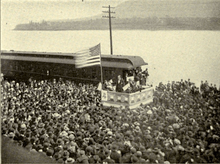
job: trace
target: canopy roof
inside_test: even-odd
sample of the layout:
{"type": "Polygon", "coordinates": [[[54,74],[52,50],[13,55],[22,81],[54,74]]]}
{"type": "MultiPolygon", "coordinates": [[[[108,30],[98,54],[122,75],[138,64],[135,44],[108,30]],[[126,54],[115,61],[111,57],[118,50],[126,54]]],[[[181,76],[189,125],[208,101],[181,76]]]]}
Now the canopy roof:
{"type": "Polygon", "coordinates": [[[136,56],[120,55],[104,55],[100,56],[102,57],[102,66],[107,67],[121,68],[125,68],[130,69],[138,67],[145,65],[147,65],[147,64],[140,56],[136,56]]]}

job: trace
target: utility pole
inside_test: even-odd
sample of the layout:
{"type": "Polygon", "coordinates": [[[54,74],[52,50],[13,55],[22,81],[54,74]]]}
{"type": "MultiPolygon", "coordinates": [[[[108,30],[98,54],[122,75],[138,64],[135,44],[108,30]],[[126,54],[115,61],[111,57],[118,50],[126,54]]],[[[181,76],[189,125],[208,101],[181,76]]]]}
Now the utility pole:
{"type": "Polygon", "coordinates": [[[108,8],[108,11],[103,11],[103,13],[108,13],[108,16],[103,16],[103,18],[109,18],[109,23],[110,37],[110,49],[111,55],[113,55],[113,51],[112,38],[112,31],[111,22],[111,18],[115,18],[116,17],[112,17],[111,14],[111,13],[115,13],[116,12],[111,12],[111,8],[115,8],[114,7],[110,7],[110,5],[108,6],[103,6],[103,8],[108,8]]]}

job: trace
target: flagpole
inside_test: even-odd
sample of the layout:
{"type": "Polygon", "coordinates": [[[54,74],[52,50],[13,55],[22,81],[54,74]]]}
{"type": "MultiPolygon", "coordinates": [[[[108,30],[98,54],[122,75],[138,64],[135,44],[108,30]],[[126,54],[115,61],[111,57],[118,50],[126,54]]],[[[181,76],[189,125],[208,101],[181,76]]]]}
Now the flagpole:
{"type": "MultiPolygon", "coordinates": [[[[100,46],[100,64],[101,78],[101,87],[103,85],[103,75],[102,68],[102,64],[101,51],[101,44],[99,42],[100,46]]],[[[103,88],[101,88],[101,89],[102,89],[103,88]]]]}

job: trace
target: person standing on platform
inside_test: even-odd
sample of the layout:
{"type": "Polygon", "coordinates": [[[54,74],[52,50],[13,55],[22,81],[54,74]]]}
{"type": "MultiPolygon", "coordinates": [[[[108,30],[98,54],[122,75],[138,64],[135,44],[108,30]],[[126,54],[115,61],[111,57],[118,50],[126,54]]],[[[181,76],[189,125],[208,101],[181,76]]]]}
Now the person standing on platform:
{"type": "Polygon", "coordinates": [[[203,81],[201,81],[200,88],[200,92],[202,95],[205,89],[205,85],[204,85],[203,81]]]}
{"type": "Polygon", "coordinates": [[[144,72],[143,70],[143,74],[145,74],[146,78],[149,76],[148,69],[147,67],[144,72]]]}
{"type": "Polygon", "coordinates": [[[145,86],[148,82],[149,85],[149,80],[148,76],[149,78],[148,68],[146,68],[145,71],[142,72],[142,74],[144,75],[145,83],[146,83],[145,86]]]}
{"type": "Polygon", "coordinates": [[[116,91],[118,92],[122,92],[123,90],[123,86],[125,85],[124,81],[121,77],[121,75],[118,75],[118,79],[116,83],[116,91]]]}

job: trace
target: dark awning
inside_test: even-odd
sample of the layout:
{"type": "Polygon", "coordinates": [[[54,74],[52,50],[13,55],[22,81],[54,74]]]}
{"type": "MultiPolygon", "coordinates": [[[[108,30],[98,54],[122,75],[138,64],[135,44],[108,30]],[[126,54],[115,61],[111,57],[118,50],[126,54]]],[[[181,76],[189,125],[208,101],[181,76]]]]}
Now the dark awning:
{"type": "Polygon", "coordinates": [[[124,68],[131,69],[145,65],[147,65],[147,63],[139,56],[135,56],[119,55],[103,55],[101,56],[102,60],[102,65],[103,67],[107,67],[124,68]]]}

